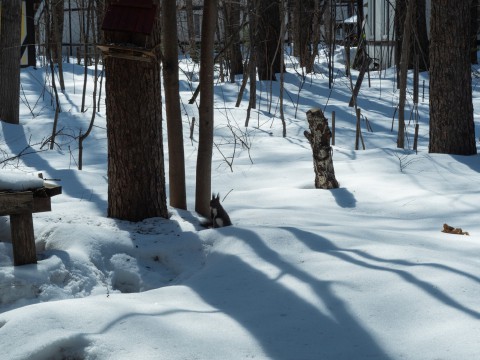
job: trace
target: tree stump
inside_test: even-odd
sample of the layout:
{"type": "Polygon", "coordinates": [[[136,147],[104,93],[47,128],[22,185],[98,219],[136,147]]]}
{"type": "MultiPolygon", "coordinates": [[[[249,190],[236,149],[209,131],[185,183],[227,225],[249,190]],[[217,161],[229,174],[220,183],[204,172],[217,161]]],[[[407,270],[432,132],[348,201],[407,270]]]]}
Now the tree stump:
{"type": "Polygon", "coordinates": [[[315,188],[328,189],[338,188],[339,185],[335,177],[332,155],[332,149],[330,145],[330,139],[332,135],[331,131],[328,125],[328,121],[320,109],[312,108],[307,113],[307,120],[309,124],[310,132],[304,130],[304,135],[310,143],[312,149],[314,168],[316,176],[315,181],[315,188]]]}

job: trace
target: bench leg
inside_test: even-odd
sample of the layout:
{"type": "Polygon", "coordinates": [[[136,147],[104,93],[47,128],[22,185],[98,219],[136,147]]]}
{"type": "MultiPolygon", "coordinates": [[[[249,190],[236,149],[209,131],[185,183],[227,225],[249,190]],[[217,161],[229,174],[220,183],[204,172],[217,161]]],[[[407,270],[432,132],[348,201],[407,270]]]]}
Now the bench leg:
{"type": "Polygon", "coordinates": [[[10,221],[14,262],[14,266],[37,263],[34,235],[32,213],[23,213],[21,214],[10,215],[10,221]]]}

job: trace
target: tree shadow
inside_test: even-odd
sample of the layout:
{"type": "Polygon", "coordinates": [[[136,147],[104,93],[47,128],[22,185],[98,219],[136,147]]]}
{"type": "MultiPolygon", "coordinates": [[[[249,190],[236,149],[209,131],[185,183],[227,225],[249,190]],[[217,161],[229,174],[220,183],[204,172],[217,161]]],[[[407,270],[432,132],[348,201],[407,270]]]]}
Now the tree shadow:
{"type": "MultiPolygon", "coordinates": [[[[366,357],[389,359],[389,355],[350,311],[343,299],[336,295],[331,281],[324,281],[316,278],[286,261],[275,251],[267,246],[257,233],[248,230],[236,228],[234,232],[235,241],[242,241],[268,264],[276,267],[280,274],[273,279],[238,256],[219,252],[211,253],[206,268],[197,276],[186,284],[208,303],[223,312],[243,326],[259,343],[269,358],[278,360],[305,359],[352,359],[366,357]],[[280,279],[289,276],[311,288],[324,307],[314,304],[280,282],[280,279]],[[225,270],[223,274],[218,274],[218,267],[225,270]],[[209,272],[211,265],[214,273],[209,272]],[[212,275],[216,275],[212,282],[212,275]]],[[[219,229],[227,235],[230,229],[219,229]]],[[[324,240],[325,248],[333,247],[324,240]]]]}
{"type": "Polygon", "coordinates": [[[340,207],[345,208],[355,208],[357,202],[355,197],[353,193],[351,193],[348,189],[344,188],[338,188],[336,189],[332,189],[331,192],[336,202],[340,207]]]}
{"type": "Polygon", "coordinates": [[[328,255],[358,266],[378,271],[388,272],[396,275],[403,280],[418,288],[426,294],[447,306],[457,310],[475,319],[480,319],[480,312],[463,305],[448,294],[429,282],[420,279],[405,270],[397,269],[386,266],[382,266],[382,264],[390,264],[414,266],[427,266],[461,275],[479,283],[480,279],[470,274],[439,264],[415,264],[399,260],[386,260],[373,256],[362,251],[339,248],[326,239],[316,234],[295,228],[291,227],[285,227],[284,229],[288,231],[312,250],[316,252],[324,252],[328,249],[328,255]],[[353,257],[348,253],[360,256],[364,260],[353,257]],[[374,261],[380,264],[368,263],[367,260],[374,261]]]}

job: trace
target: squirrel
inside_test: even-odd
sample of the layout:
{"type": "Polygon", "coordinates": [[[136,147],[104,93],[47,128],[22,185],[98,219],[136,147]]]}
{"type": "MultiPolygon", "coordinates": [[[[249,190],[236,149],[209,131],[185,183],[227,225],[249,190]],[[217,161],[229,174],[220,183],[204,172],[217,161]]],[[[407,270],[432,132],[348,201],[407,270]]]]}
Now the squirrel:
{"type": "Polygon", "coordinates": [[[210,201],[210,219],[205,221],[200,224],[203,226],[209,228],[218,228],[232,225],[229,215],[220,203],[220,196],[218,192],[217,195],[212,194],[212,198],[210,201]]]}

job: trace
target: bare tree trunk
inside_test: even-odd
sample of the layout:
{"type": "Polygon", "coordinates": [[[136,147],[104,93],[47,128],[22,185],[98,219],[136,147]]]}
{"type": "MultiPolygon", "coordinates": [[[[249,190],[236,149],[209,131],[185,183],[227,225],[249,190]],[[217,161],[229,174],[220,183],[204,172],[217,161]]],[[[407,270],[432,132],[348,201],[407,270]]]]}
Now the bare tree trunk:
{"type": "Polygon", "coordinates": [[[54,1],[52,10],[53,16],[51,17],[53,21],[52,27],[53,31],[54,46],[55,46],[54,56],[55,64],[56,62],[58,67],[59,83],[62,93],[65,89],[63,70],[62,47],[63,37],[64,15],[64,1],[60,1],[56,0],[58,1],[54,1]]]}
{"type": "Polygon", "coordinates": [[[245,123],[245,127],[247,127],[249,123],[250,114],[251,110],[256,108],[256,74],[257,54],[258,48],[256,43],[257,39],[256,32],[257,34],[257,21],[258,5],[256,0],[249,0],[248,4],[249,20],[249,30],[250,52],[249,64],[248,68],[249,76],[249,103],[247,109],[247,114],[245,123]]]}
{"type": "Polygon", "coordinates": [[[313,35],[314,15],[314,10],[316,1],[310,0],[295,0],[294,17],[294,46],[297,50],[300,64],[301,67],[306,67],[310,61],[311,48],[310,47],[313,35]]]}
{"type": "Polygon", "coordinates": [[[20,83],[20,59],[21,29],[20,25],[21,21],[21,0],[10,0],[2,2],[0,37],[0,119],[6,122],[14,124],[19,124],[19,105],[20,83]]]}
{"type": "Polygon", "coordinates": [[[46,1],[44,15],[45,13],[46,35],[46,49],[47,59],[49,63],[52,79],[52,87],[54,92],[55,102],[55,113],[52,128],[52,133],[50,139],[50,150],[54,149],[55,144],[60,106],[59,97],[56,82],[54,62],[55,50],[57,49],[55,39],[55,30],[51,28],[56,24],[52,19],[54,16],[53,10],[54,12],[52,1],[46,1]]]}
{"type": "Polygon", "coordinates": [[[469,1],[434,0],[432,3],[430,27],[431,31],[430,60],[430,131],[429,152],[465,155],[471,155],[476,154],[475,128],[473,116],[471,66],[470,51],[471,47],[470,22],[464,19],[469,19],[471,10],[469,1]]]}
{"type": "Polygon", "coordinates": [[[258,29],[256,43],[258,51],[256,53],[257,59],[258,75],[260,80],[276,80],[275,74],[280,72],[280,67],[284,65],[280,63],[280,56],[277,50],[277,46],[280,32],[280,21],[279,4],[278,0],[273,1],[265,0],[257,0],[259,5],[256,15],[260,18],[257,24],[258,29]]]}
{"type": "MultiPolygon", "coordinates": [[[[79,138],[79,146],[78,165],[78,169],[81,170],[83,169],[83,144],[92,131],[97,111],[97,100],[96,102],[97,97],[98,69],[98,65],[100,57],[97,51],[97,47],[93,45],[94,67],[94,87],[92,96],[93,100],[93,104],[92,113],[89,125],[85,133],[84,134],[80,133],[79,138]]],[[[95,39],[97,38],[95,29],[98,29],[98,27],[92,26],[92,38],[95,39]]],[[[97,3],[98,6],[98,0],[97,3]]],[[[101,82],[100,85],[101,88],[101,82]]]]}
{"type": "MultiPolygon", "coordinates": [[[[414,13],[415,19],[415,24],[414,49],[413,54],[419,56],[419,71],[427,71],[429,68],[429,42],[427,29],[426,16],[426,0],[416,0],[414,13]]],[[[414,56],[410,56],[410,64],[409,68],[414,68],[414,62],[415,64],[414,56]]]]}
{"type": "Polygon", "coordinates": [[[471,53],[470,51],[471,57],[471,63],[474,64],[478,64],[477,53],[477,38],[479,26],[478,21],[478,9],[479,5],[477,0],[473,0],[471,4],[470,26],[471,28],[471,53]]]}
{"type": "Polygon", "coordinates": [[[357,4],[356,8],[357,12],[357,34],[356,39],[357,37],[357,43],[359,43],[362,36],[363,31],[362,26],[364,19],[364,0],[356,0],[356,4],[357,4]]]}
{"type": "Polygon", "coordinates": [[[408,5],[409,1],[405,0],[397,0],[395,7],[395,21],[394,19],[396,36],[395,49],[395,63],[399,71],[400,67],[400,58],[402,53],[403,39],[405,38],[405,34],[410,34],[410,39],[408,39],[410,45],[408,65],[408,69],[413,69],[415,55],[419,55],[419,68],[422,72],[428,70],[429,66],[429,42],[427,34],[426,15],[426,7],[425,0],[414,0],[412,5],[410,22],[410,26],[407,30],[405,27],[405,23],[408,10],[408,5]]]}
{"type": "Polygon", "coordinates": [[[404,111],[406,99],[406,91],[408,67],[410,56],[410,40],[412,19],[415,1],[413,0],[409,0],[405,17],[401,56],[400,65],[400,76],[399,83],[400,89],[398,119],[398,127],[397,148],[404,148],[405,128],[405,124],[404,111]]]}
{"type": "Polygon", "coordinates": [[[229,1],[224,1],[223,6],[225,17],[225,42],[227,47],[226,56],[228,62],[230,66],[230,82],[235,82],[235,75],[243,74],[243,65],[240,40],[240,2],[237,0],[227,0],[229,1]]]}
{"type": "MultiPolygon", "coordinates": [[[[281,5],[280,11],[281,17],[280,40],[279,38],[280,50],[280,60],[283,65],[284,62],[284,56],[285,46],[284,37],[286,29],[285,28],[285,19],[286,13],[285,9],[284,0],[281,0],[281,5]]],[[[286,130],[286,123],[284,113],[283,99],[284,95],[284,68],[282,65],[280,73],[280,95],[279,93],[280,101],[279,99],[280,105],[280,116],[283,130],[282,134],[285,138],[287,133],[286,130]]]]}
{"type": "MultiPolygon", "coordinates": [[[[129,221],[140,221],[146,218],[155,217],[168,218],[166,199],[161,110],[161,73],[159,61],[155,60],[149,62],[109,57],[105,58],[106,77],[106,106],[108,149],[108,216],[129,221]]],[[[157,7],[156,21],[146,44],[147,48],[153,49],[157,59],[160,59],[159,46],[161,37],[160,20],[160,5],[158,0],[152,1],[157,7]]],[[[121,40],[116,38],[115,34],[105,33],[106,43],[117,43],[121,40]]]]}
{"type": "Polygon", "coordinates": [[[335,177],[332,156],[332,149],[330,145],[331,133],[330,129],[328,125],[328,121],[321,110],[313,108],[306,113],[310,131],[304,131],[304,135],[310,143],[312,149],[315,175],[315,187],[321,189],[329,189],[338,188],[339,185],[335,177]]]}
{"type": "Polygon", "coordinates": [[[193,4],[192,0],[186,0],[185,3],[186,4],[187,22],[188,34],[190,50],[189,48],[190,57],[195,61],[198,61],[198,56],[196,46],[196,42],[195,27],[193,11],[193,4]]]}
{"type": "MultiPolygon", "coordinates": [[[[404,32],[404,28],[406,9],[406,0],[396,0],[395,5],[394,25],[395,37],[396,35],[395,44],[395,52],[394,50],[395,58],[395,65],[397,69],[397,78],[400,70],[400,61],[402,50],[402,44],[404,32]]],[[[399,86],[399,82],[397,82],[397,87],[399,86]]]]}
{"type": "Polygon", "coordinates": [[[187,209],[186,196],[185,171],[185,165],[183,141],[182,117],[180,108],[179,87],[179,81],[177,25],[176,0],[163,0],[162,12],[163,20],[163,42],[164,46],[163,61],[163,69],[165,96],[169,159],[169,173],[170,205],[177,208],[183,209],[187,209]]]}
{"type": "MultiPolygon", "coordinates": [[[[94,39],[96,44],[105,44],[102,28],[103,21],[105,13],[105,4],[104,0],[95,0],[96,8],[96,12],[95,10],[97,20],[96,25],[96,33],[94,39]]],[[[99,88],[97,100],[97,111],[100,112],[101,110],[100,108],[102,96],[102,87],[104,76],[104,71],[102,70],[101,72],[99,88]]],[[[102,54],[97,52],[97,57],[100,57],[99,62],[102,57],[102,54]]],[[[103,64],[103,59],[102,62],[103,64]]]]}
{"type": "Polygon", "coordinates": [[[195,210],[202,216],[208,217],[210,212],[209,204],[211,197],[211,168],[213,145],[213,127],[214,119],[213,115],[214,95],[214,60],[213,56],[214,48],[214,39],[217,16],[218,0],[211,0],[204,3],[202,26],[202,45],[200,57],[200,93],[199,116],[199,142],[196,172],[196,187],[195,210]]]}
{"type": "MultiPolygon", "coordinates": [[[[81,110],[82,112],[86,111],[85,108],[85,102],[86,90],[88,75],[88,54],[90,31],[90,16],[92,8],[92,4],[93,0],[87,0],[88,2],[86,17],[87,19],[86,28],[83,29],[83,37],[84,41],[83,45],[84,49],[84,79],[82,97],[81,110]]],[[[84,12],[81,13],[85,14],[84,12]]]]}
{"type": "Polygon", "coordinates": [[[312,19],[312,30],[311,39],[310,39],[312,48],[309,52],[307,57],[306,68],[306,72],[310,73],[314,72],[314,65],[315,59],[318,54],[318,48],[320,41],[320,21],[326,8],[324,5],[321,9],[319,4],[316,0],[314,6],[313,12],[314,11],[312,19]]]}

